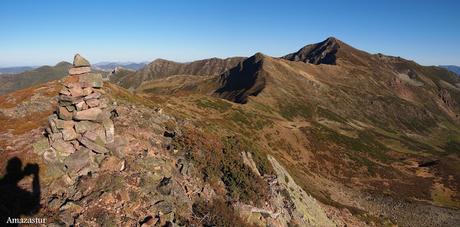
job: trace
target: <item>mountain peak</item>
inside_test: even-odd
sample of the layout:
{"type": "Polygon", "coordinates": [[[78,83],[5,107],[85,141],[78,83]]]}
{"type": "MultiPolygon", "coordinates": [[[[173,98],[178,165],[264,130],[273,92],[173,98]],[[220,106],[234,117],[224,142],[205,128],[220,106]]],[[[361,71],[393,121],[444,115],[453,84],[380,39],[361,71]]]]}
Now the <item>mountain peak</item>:
{"type": "Polygon", "coordinates": [[[323,42],[337,43],[342,42],[340,40],[335,37],[331,36],[329,37],[325,40],[323,42]]]}
{"type": "Polygon", "coordinates": [[[336,38],[331,36],[321,42],[313,44],[307,45],[300,49],[296,52],[283,56],[282,58],[287,60],[294,61],[300,61],[317,65],[322,64],[337,65],[337,59],[346,60],[353,63],[358,64],[363,64],[368,56],[369,54],[363,51],[358,50],[348,45],[340,40],[336,38]]]}
{"type": "Polygon", "coordinates": [[[62,61],[58,63],[54,66],[57,67],[61,66],[66,67],[70,67],[72,64],[66,61],[62,61]]]}
{"type": "Polygon", "coordinates": [[[287,55],[281,58],[293,61],[301,61],[306,63],[319,64],[326,64],[335,65],[337,57],[336,54],[340,47],[339,43],[342,43],[334,37],[330,37],[325,40],[319,43],[307,45],[296,52],[287,55]]]}

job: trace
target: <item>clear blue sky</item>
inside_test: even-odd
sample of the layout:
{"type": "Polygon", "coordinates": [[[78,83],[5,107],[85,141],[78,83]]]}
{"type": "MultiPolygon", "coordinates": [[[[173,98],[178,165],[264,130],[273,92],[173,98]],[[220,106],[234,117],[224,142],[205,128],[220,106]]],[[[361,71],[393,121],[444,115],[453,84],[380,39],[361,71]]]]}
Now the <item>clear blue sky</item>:
{"type": "Polygon", "coordinates": [[[342,0],[316,1],[249,1],[212,0],[206,1],[89,1],[1,0],[0,5],[0,66],[32,65],[53,64],[63,60],[70,61],[74,53],[78,52],[87,57],[91,62],[108,61],[150,61],[156,58],[162,58],[179,61],[187,61],[211,57],[248,56],[260,52],[273,56],[279,56],[295,51],[304,45],[321,41],[330,36],[334,36],[351,45],[372,53],[379,52],[411,59],[425,65],[452,64],[460,65],[460,1],[422,0],[348,1],[342,0]]]}

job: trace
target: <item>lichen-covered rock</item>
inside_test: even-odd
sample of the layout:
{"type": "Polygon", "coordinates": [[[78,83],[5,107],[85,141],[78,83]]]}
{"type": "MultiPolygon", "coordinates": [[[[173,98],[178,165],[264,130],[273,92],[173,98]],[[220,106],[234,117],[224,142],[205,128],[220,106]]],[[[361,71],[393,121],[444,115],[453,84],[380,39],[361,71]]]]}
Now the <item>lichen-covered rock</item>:
{"type": "Polygon", "coordinates": [[[80,86],[74,86],[70,88],[69,89],[69,90],[71,94],[72,97],[80,97],[84,96],[84,91],[82,87],[80,86]]]}
{"type": "Polygon", "coordinates": [[[78,120],[100,121],[103,119],[101,119],[102,115],[102,110],[99,108],[91,108],[89,109],[75,112],[74,116],[73,114],[73,119],[78,120]]]}
{"type": "Polygon", "coordinates": [[[79,151],[74,153],[67,157],[64,161],[65,165],[67,168],[67,170],[71,177],[75,175],[78,176],[85,175],[90,171],[95,169],[91,168],[95,165],[93,162],[93,158],[92,158],[90,153],[91,151],[87,149],[82,149],[79,151]]]}
{"type": "Polygon", "coordinates": [[[70,69],[69,70],[69,74],[72,75],[78,75],[87,73],[91,72],[91,68],[89,67],[74,67],[70,69]]]}
{"type": "Polygon", "coordinates": [[[93,151],[100,154],[105,154],[109,152],[109,150],[105,148],[105,147],[98,144],[92,141],[85,137],[82,137],[77,140],[84,145],[84,146],[93,151]]]}
{"type": "Polygon", "coordinates": [[[100,88],[103,86],[103,82],[102,75],[99,73],[89,73],[85,74],[79,75],[79,81],[82,86],[83,87],[87,87],[100,88]]]}
{"type": "Polygon", "coordinates": [[[74,57],[73,66],[76,67],[90,67],[90,65],[89,61],[84,58],[79,54],[76,54],[74,57]]]}
{"type": "Polygon", "coordinates": [[[74,121],[70,121],[66,120],[55,119],[54,121],[57,129],[72,128],[74,127],[75,123],[74,121]]]}
{"type": "Polygon", "coordinates": [[[114,125],[111,119],[109,118],[105,118],[102,123],[105,130],[106,139],[107,143],[112,143],[114,142],[115,132],[114,125]]]}
{"type": "Polygon", "coordinates": [[[81,134],[91,130],[93,130],[99,126],[100,125],[94,122],[88,121],[79,121],[75,123],[75,128],[77,133],[81,134]]]}
{"type": "Polygon", "coordinates": [[[73,140],[78,138],[78,134],[75,131],[73,127],[65,127],[67,128],[63,128],[61,132],[62,132],[63,138],[66,142],[67,141],[73,140]]]}
{"type": "Polygon", "coordinates": [[[32,145],[33,149],[36,154],[41,155],[46,151],[49,149],[49,143],[48,139],[44,138],[43,138],[39,140],[32,145]]]}
{"type": "Polygon", "coordinates": [[[66,107],[60,106],[58,109],[59,117],[60,119],[65,120],[72,120],[73,115],[72,112],[69,111],[66,107]]]}
{"type": "Polygon", "coordinates": [[[91,108],[98,107],[101,103],[102,102],[98,99],[88,99],[90,100],[86,100],[86,104],[91,108]]]}
{"type": "Polygon", "coordinates": [[[70,143],[63,140],[56,140],[51,143],[51,147],[53,147],[59,155],[63,156],[67,156],[75,152],[74,146],[70,143]]]}
{"type": "Polygon", "coordinates": [[[80,111],[88,109],[88,108],[87,104],[83,101],[81,101],[75,104],[75,106],[77,111],[80,111]]]}

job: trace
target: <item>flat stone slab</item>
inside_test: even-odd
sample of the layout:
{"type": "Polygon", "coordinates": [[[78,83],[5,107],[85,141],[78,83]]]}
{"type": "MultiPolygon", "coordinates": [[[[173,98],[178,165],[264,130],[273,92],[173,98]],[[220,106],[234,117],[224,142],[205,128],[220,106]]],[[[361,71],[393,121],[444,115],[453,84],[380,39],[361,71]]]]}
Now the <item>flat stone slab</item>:
{"type": "Polygon", "coordinates": [[[69,70],[69,74],[72,75],[78,75],[87,73],[91,72],[91,68],[89,67],[74,67],[70,69],[69,70]]]}
{"type": "Polygon", "coordinates": [[[103,112],[100,108],[90,108],[90,109],[74,112],[73,119],[78,120],[83,120],[96,121],[100,121],[102,120],[103,112]]]}
{"type": "Polygon", "coordinates": [[[86,137],[82,137],[78,139],[85,147],[95,152],[100,154],[104,154],[109,152],[110,151],[103,146],[97,144],[91,141],[87,138],[86,137]]]}
{"type": "Polygon", "coordinates": [[[102,75],[99,73],[89,73],[85,74],[79,75],[79,81],[82,87],[87,87],[100,88],[103,86],[103,82],[102,75]]]}
{"type": "Polygon", "coordinates": [[[78,121],[80,122],[76,122],[75,125],[76,132],[82,134],[80,133],[85,133],[87,131],[91,131],[100,126],[98,125],[100,124],[89,121],[78,121]]]}

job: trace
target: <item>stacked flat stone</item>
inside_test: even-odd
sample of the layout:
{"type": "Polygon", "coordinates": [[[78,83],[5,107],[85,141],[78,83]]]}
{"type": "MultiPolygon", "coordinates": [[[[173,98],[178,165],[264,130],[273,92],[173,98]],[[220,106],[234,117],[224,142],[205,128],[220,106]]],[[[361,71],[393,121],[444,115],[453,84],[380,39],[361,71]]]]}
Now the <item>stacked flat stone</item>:
{"type": "Polygon", "coordinates": [[[115,134],[113,121],[111,119],[111,109],[108,99],[106,98],[102,89],[103,83],[101,74],[91,72],[90,63],[78,54],[74,58],[73,66],[69,71],[69,75],[64,81],[64,85],[59,94],[58,101],[57,112],[49,117],[49,125],[47,132],[51,149],[43,155],[46,161],[53,162],[59,162],[64,164],[65,168],[69,175],[78,176],[86,174],[97,168],[98,160],[101,160],[105,154],[109,153],[108,146],[113,143],[115,134]]]}

